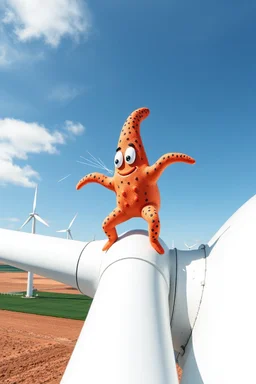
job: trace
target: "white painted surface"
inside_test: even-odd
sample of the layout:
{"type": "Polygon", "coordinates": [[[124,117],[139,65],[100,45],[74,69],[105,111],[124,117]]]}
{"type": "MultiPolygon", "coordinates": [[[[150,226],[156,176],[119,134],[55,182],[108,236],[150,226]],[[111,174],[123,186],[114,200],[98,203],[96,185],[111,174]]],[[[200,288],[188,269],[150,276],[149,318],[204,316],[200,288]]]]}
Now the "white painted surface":
{"type": "Polygon", "coordinates": [[[255,334],[256,314],[256,255],[255,244],[256,222],[256,199],[252,198],[228,222],[228,230],[218,233],[223,233],[216,244],[216,240],[208,242],[215,245],[208,249],[206,281],[203,298],[191,340],[184,356],[179,358],[180,365],[184,365],[182,384],[229,384],[256,383],[255,364],[255,352],[256,338],[255,334]]]}
{"type": "MultiPolygon", "coordinates": [[[[27,298],[31,298],[33,295],[33,273],[29,271],[28,270],[27,281],[27,289],[26,296],[27,298]]],[[[32,218],[32,234],[35,234],[36,230],[36,220],[34,215],[32,218]]],[[[33,214],[36,206],[37,186],[36,188],[34,201],[33,208],[33,214]]]]}
{"type": "Polygon", "coordinates": [[[76,274],[77,265],[80,255],[87,244],[87,243],[39,235],[19,232],[10,230],[0,229],[0,261],[13,266],[44,276],[69,285],[77,289],[76,274]]]}
{"type": "Polygon", "coordinates": [[[153,384],[171,384],[177,381],[169,322],[170,321],[168,299],[170,278],[177,275],[177,284],[171,282],[171,287],[176,285],[176,297],[172,296],[171,310],[173,310],[173,337],[178,346],[183,336],[181,328],[188,332],[194,323],[193,332],[184,354],[179,356],[179,362],[183,369],[182,384],[220,384],[256,382],[254,365],[256,339],[255,335],[256,313],[256,255],[255,244],[256,222],[256,198],[253,197],[231,217],[210,241],[207,248],[206,269],[206,279],[201,303],[198,301],[203,289],[198,286],[203,274],[203,250],[190,251],[185,253],[178,251],[176,273],[171,269],[174,252],[158,255],[152,249],[143,231],[134,231],[130,236],[124,235],[106,254],[101,251],[104,241],[96,241],[90,244],[4,230],[0,230],[0,260],[12,265],[43,275],[76,287],[76,273],[81,291],[95,297],[89,314],[62,380],[62,384],[81,383],[87,382],[91,384],[109,383],[114,384],[142,383],[153,384]],[[187,305],[187,319],[185,315],[185,305],[187,305]],[[183,304],[184,294],[187,299],[183,304]],[[196,317],[197,306],[199,310],[196,317]]]}
{"type": "Polygon", "coordinates": [[[77,272],[77,278],[79,290],[84,294],[88,296],[93,298],[96,292],[98,286],[100,275],[100,270],[103,258],[106,257],[106,253],[102,251],[102,249],[106,242],[106,240],[100,240],[96,241],[92,241],[89,243],[87,245],[78,261],[77,272]]]}
{"type": "MultiPolygon", "coordinates": [[[[175,351],[183,353],[183,347],[185,347],[191,334],[198,312],[203,291],[205,279],[205,253],[203,249],[193,250],[186,251],[176,250],[177,254],[177,258],[175,258],[175,251],[170,251],[171,258],[177,260],[176,271],[176,280],[172,279],[176,284],[171,287],[175,292],[175,296],[170,291],[170,308],[172,309],[171,320],[171,326],[173,338],[173,343],[175,351]]],[[[173,260],[171,265],[175,265],[173,260]]]]}
{"type": "Polygon", "coordinates": [[[164,256],[152,251],[147,236],[140,233],[124,237],[113,246],[105,255],[102,262],[100,282],[87,318],[60,384],[82,383],[99,384],[103,383],[120,384],[169,384],[178,383],[169,321],[169,305],[168,301],[170,269],[168,250],[164,256]]]}

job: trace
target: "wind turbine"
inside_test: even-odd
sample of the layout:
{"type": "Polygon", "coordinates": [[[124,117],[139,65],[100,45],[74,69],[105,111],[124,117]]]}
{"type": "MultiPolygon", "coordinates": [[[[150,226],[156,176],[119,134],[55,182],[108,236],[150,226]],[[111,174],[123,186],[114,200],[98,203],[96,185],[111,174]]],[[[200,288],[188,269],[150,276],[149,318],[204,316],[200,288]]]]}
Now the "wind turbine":
{"type": "Polygon", "coordinates": [[[203,247],[186,253],[176,248],[175,252],[169,250],[161,239],[165,252],[161,257],[153,250],[148,240],[148,231],[136,230],[124,233],[116,243],[106,252],[102,251],[103,239],[93,242],[71,241],[67,242],[63,239],[29,234],[0,228],[0,261],[12,266],[32,271],[46,277],[79,289],[83,294],[94,299],[60,384],[83,384],[86,371],[87,382],[95,384],[107,383],[116,384],[124,383],[141,384],[143,371],[146,384],[178,384],[174,351],[182,371],[182,384],[198,384],[255,382],[255,369],[253,363],[255,352],[256,339],[252,332],[255,322],[255,268],[251,268],[255,263],[256,200],[256,194],[232,216],[203,247]],[[241,353],[244,347],[244,340],[251,340],[246,344],[247,353],[241,353]],[[238,309],[240,297],[244,298],[240,312],[238,309]],[[223,273],[218,280],[219,271],[223,273]]]}
{"type": "Polygon", "coordinates": [[[187,250],[190,250],[197,245],[199,241],[198,240],[195,244],[188,246],[190,245],[187,245],[184,241],[185,246],[189,249],[187,250]]]}
{"type": "MultiPolygon", "coordinates": [[[[36,213],[36,209],[37,197],[38,186],[36,185],[34,198],[33,205],[33,209],[32,213],[29,214],[29,216],[19,229],[20,230],[28,223],[32,220],[32,234],[35,234],[36,226],[36,220],[37,220],[48,227],[50,226],[36,213]]],[[[27,289],[26,298],[32,298],[33,296],[33,273],[28,271],[27,289]]]]}
{"type": "Polygon", "coordinates": [[[65,233],[66,231],[67,235],[67,239],[72,239],[73,241],[73,238],[71,234],[71,227],[73,224],[78,214],[78,212],[73,218],[70,223],[67,229],[59,230],[55,232],[61,233],[65,233]]]}

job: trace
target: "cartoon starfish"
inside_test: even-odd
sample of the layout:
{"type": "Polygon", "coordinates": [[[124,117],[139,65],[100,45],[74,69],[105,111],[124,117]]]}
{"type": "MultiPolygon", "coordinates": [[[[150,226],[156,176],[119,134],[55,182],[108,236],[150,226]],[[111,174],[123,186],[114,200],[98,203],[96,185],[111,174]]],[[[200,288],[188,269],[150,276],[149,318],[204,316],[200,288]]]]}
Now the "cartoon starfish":
{"type": "Polygon", "coordinates": [[[105,218],[102,227],[109,240],[103,248],[103,251],[108,250],[118,238],[115,226],[135,217],[141,217],[147,221],[149,234],[150,243],[158,253],[163,254],[165,251],[158,240],[160,232],[160,222],[158,212],[160,208],[160,195],[157,182],[165,168],[171,164],[177,162],[182,162],[194,164],[195,160],[189,156],[181,153],[168,153],[164,155],[154,164],[150,166],[145,151],[140,134],[140,122],[146,118],[150,112],[148,108],[140,108],[131,113],[124,124],[119,139],[114,160],[115,168],[115,172],[113,177],[108,177],[99,173],[93,173],[89,174],[79,181],[76,187],[77,191],[85,185],[92,182],[100,184],[116,193],[117,197],[117,206],[110,215],[105,218]]]}

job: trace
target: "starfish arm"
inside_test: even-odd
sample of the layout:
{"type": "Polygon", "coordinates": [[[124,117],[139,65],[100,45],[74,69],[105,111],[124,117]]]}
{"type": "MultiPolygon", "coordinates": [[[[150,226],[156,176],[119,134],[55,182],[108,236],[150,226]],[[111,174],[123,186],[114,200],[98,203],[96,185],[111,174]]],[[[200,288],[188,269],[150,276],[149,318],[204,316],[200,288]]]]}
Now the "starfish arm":
{"type": "Polygon", "coordinates": [[[113,177],[109,177],[97,172],[93,173],[92,173],[85,176],[80,180],[76,186],[77,191],[87,184],[92,183],[97,183],[102,185],[106,188],[113,191],[115,190],[114,186],[114,182],[113,177]]]}
{"type": "Polygon", "coordinates": [[[185,154],[181,153],[167,153],[160,157],[153,165],[146,167],[145,172],[146,170],[146,174],[150,180],[154,182],[157,181],[167,166],[177,162],[182,162],[190,164],[194,164],[195,160],[191,157],[185,154]]]}

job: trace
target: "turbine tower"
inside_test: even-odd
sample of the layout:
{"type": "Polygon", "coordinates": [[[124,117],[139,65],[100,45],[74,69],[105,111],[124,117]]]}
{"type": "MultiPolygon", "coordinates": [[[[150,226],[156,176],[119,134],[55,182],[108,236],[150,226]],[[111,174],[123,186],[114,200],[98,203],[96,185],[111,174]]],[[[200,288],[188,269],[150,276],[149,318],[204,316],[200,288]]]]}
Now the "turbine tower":
{"type": "Polygon", "coordinates": [[[78,214],[78,212],[73,218],[70,223],[67,229],[59,230],[55,232],[61,233],[65,233],[66,232],[67,239],[72,239],[73,241],[73,238],[71,232],[71,227],[73,224],[78,214]]]}
{"type": "MultiPolygon", "coordinates": [[[[37,220],[48,227],[50,226],[36,213],[36,209],[37,197],[38,186],[36,184],[34,199],[33,205],[33,209],[32,213],[29,214],[29,216],[23,224],[19,229],[20,230],[28,223],[32,220],[32,234],[35,234],[36,226],[36,220],[37,220]]],[[[28,272],[27,289],[26,298],[32,298],[33,296],[33,273],[29,271],[28,272]]]]}

